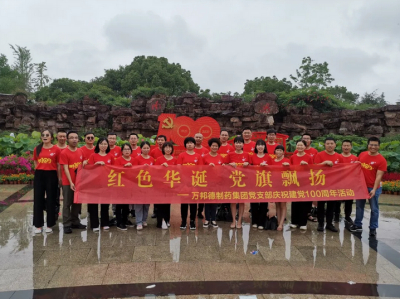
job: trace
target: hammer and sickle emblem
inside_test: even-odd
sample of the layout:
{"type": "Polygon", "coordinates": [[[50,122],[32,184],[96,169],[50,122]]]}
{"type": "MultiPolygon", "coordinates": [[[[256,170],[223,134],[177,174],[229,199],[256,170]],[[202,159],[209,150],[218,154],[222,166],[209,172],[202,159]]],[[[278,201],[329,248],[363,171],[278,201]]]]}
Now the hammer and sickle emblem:
{"type": "Polygon", "coordinates": [[[163,122],[162,128],[165,129],[172,129],[173,127],[173,119],[171,117],[167,117],[163,122]]]}

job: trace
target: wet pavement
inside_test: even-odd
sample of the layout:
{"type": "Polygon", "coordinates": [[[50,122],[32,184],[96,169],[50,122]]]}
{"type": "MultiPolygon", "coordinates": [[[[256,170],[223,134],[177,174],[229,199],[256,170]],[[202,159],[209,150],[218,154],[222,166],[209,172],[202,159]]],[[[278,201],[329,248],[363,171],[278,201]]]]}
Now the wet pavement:
{"type": "MultiPolygon", "coordinates": [[[[0,298],[205,298],[370,298],[400,298],[400,196],[382,195],[380,199],[381,205],[380,227],[376,238],[369,239],[367,225],[370,211],[366,210],[363,234],[355,235],[346,230],[343,220],[338,223],[339,233],[316,231],[317,224],[309,222],[307,232],[285,226],[284,232],[257,230],[249,225],[249,213],[245,214],[243,229],[233,230],[229,228],[230,223],[218,222],[219,228],[202,228],[202,220],[198,220],[196,231],[180,230],[180,205],[172,205],[171,226],[168,231],[155,228],[155,219],[148,219],[149,226],[139,232],[129,227],[127,232],[122,232],[113,227],[107,232],[94,233],[86,230],[75,230],[69,235],[63,235],[61,222],[51,234],[34,235],[31,224],[33,215],[32,191],[30,186],[18,185],[1,185],[0,193],[0,298]]],[[[81,222],[86,224],[87,210],[85,204],[82,209],[81,222]]],[[[290,203],[287,215],[290,220],[290,203]]]]}

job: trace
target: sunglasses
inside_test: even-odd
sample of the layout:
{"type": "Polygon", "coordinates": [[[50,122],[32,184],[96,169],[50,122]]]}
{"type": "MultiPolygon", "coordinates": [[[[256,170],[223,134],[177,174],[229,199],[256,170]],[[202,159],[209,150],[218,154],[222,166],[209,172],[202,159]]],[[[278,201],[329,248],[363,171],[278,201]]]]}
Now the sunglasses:
{"type": "Polygon", "coordinates": [[[42,137],[50,137],[50,134],[41,134],[42,137]]]}
{"type": "Polygon", "coordinates": [[[88,140],[93,140],[94,138],[95,137],[91,137],[89,136],[85,138],[88,140]]]}

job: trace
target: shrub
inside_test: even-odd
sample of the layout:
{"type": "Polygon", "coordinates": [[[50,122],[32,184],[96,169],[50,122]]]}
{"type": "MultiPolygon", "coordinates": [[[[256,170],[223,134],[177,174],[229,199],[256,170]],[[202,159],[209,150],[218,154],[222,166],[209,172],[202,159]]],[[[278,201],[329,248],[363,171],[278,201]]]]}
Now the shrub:
{"type": "Polygon", "coordinates": [[[33,170],[31,163],[27,158],[21,156],[19,157],[12,155],[11,156],[7,156],[1,159],[0,160],[0,174],[7,175],[23,173],[32,173],[32,168],[33,170]]]}

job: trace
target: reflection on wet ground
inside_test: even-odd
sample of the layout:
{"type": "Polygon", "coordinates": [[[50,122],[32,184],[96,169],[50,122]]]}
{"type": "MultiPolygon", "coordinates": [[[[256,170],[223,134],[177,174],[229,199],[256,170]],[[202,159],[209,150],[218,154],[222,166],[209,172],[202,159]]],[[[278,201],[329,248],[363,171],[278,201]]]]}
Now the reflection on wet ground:
{"type": "MultiPolygon", "coordinates": [[[[347,295],[341,298],[352,298],[356,295],[374,297],[400,297],[400,197],[382,196],[380,227],[376,239],[369,239],[367,228],[364,234],[354,235],[346,231],[343,220],[338,225],[339,233],[317,232],[315,223],[309,222],[309,229],[305,232],[291,229],[286,225],[284,232],[272,231],[260,231],[249,226],[249,213],[244,214],[246,223],[241,230],[231,230],[228,223],[220,222],[218,228],[203,228],[199,219],[196,231],[179,230],[180,218],[179,205],[173,205],[171,226],[169,230],[156,229],[154,219],[149,219],[149,227],[139,232],[132,228],[123,233],[112,226],[109,232],[76,231],[69,235],[63,235],[61,223],[52,234],[34,235],[31,226],[33,205],[28,187],[7,192],[1,185],[0,200],[2,208],[0,215],[0,298],[71,298],[72,292],[79,298],[123,298],[131,297],[162,298],[239,298],[239,294],[262,294],[252,298],[331,298],[326,295],[347,295]],[[189,296],[189,294],[215,294],[189,296]]],[[[86,224],[86,206],[83,205],[81,219],[86,224]]],[[[365,223],[370,219],[367,209],[365,223]]]]}

